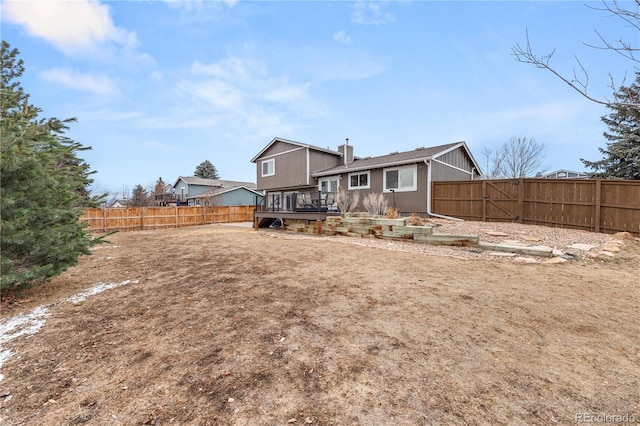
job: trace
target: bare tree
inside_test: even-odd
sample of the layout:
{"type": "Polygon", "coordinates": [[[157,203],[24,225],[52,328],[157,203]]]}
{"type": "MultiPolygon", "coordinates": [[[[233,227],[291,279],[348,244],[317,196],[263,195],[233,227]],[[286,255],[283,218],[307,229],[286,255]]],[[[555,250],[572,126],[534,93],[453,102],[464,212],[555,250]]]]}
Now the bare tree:
{"type": "Polygon", "coordinates": [[[494,152],[485,147],[482,152],[487,160],[486,170],[491,172],[486,173],[486,177],[491,179],[500,178],[519,178],[533,175],[542,168],[544,157],[545,146],[532,138],[520,137],[513,137],[494,152]]]}
{"type": "Polygon", "coordinates": [[[486,179],[496,179],[500,176],[502,164],[501,163],[501,159],[498,155],[498,151],[493,151],[487,147],[484,147],[481,152],[483,161],[484,171],[483,177],[486,179]]]}
{"type": "MultiPolygon", "coordinates": [[[[575,57],[577,68],[573,68],[572,76],[564,75],[551,65],[550,61],[556,49],[545,55],[539,55],[534,52],[530,42],[528,31],[526,31],[526,45],[516,44],[512,49],[513,54],[517,60],[549,71],[583,96],[591,101],[608,106],[617,105],[625,105],[640,109],[640,99],[634,98],[630,95],[628,100],[615,98],[611,100],[607,98],[601,99],[592,96],[589,92],[589,75],[588,71],[579,58],[575,57]]],[[[635,6],[624,7],[619,4],[617,0],[609,1],[603,0],[602,7],[587,6],[595,10],[607,12],[618,18],[625,24],[640,31],[640,0],[634,0],[635,6]]],[[[638,54],[640,48],[636,47],[621,38],[613,42],[608,41],[601,33],[595,30],[599,39],[602,44],[598,46],[585,43],[585,45],[596,49],[612,51],[623,56],[631,61],[637,70],[640,59],[638,54]]],[[[613,76],[609,73],[610,87],[614,93],[620,85],[624,84],[626,78],[625,76],[620,84],[616,84],[613,76]]]]}

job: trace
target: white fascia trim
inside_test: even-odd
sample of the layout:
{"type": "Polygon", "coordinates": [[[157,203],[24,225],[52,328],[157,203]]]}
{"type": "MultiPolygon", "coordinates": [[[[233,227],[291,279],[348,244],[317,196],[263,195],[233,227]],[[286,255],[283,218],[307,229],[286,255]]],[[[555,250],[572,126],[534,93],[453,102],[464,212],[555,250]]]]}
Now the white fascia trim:
{"type": "Polygon", "coordinates": [[[469,175],[473,175],[472,171],[468,171],[452,165],[439,160],[434,158],[434,159],[431,160],[440,164],[444,165],[459,171],[469,174],[469,175]]]}
{"type": "Polygon", "coordinates": [[[278,156],[293,152],[304,149],[309,149],[304,147],[300,147],[298,148],[293,149],[286,151],[282,151],[284,152],[274,154],[267,156],[261,158],[260,160],[263,160],[277,157],[278,156]]]}
{"type": "Polygon", "coordinates": [[[306,184],[309,185],[310,185],[310,154],[309,147],[307,147],[306,150],[306,184]]]}
{"type": "Polygon", "coordinates": [[[353,173],[361,171],[370,171],[374,170],[394,167],[399,166],[416,164],[420,163],[425,162],[431,159],[433,157],[424,157],[415,159],[392,162],[378,164],[367,166],[358,167],[341,170],[333,170],[328,173],[326,172],[318,172],[313,174],[314,177],[321,177],[333,175],[337,173],[339,174],[348,173],[353,173]]]}

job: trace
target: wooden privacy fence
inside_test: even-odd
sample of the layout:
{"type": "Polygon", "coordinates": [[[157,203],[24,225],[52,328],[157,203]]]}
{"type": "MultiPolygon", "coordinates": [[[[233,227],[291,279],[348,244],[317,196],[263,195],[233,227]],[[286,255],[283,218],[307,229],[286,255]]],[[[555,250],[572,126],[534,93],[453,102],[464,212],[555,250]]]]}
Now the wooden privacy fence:
{"type": "Polygon", "coordinates": [[[432,182],[432,213],[470,220],[487,221],[506,221],[566,228],[582,229],[597,232],[609,233],[627,231],[640,236],[640,181],[591,179],[518,179],[432,182]]]}
{"type": "Polygon", "coordinates": [[[90,231],[99,232],[108,232],[113,230],[128,231],[148,229],[173,228],[218,223],[241,222],[252,222],[255,206],[225,206],[211,207],[199,206],[189,207],[185,206],[177,207],[148,207],[126,208],[89,208],[79,220],[88,222],[90,231]]]}

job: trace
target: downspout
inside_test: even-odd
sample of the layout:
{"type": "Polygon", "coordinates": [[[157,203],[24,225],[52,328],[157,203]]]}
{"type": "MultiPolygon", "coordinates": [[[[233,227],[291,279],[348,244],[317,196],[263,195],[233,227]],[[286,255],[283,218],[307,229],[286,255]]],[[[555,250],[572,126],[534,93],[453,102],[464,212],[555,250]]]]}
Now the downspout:
{"type": "Polygon", "coordinates": [[[447,219],[452,220],[463,221],[463,219],[442,215],[431,213],[431,202],[432,174],[431,170],[432,170],[431,159],[425,159],[424,162],[428,168],[427,171],[427,214],[430,216],[447,219]]]}

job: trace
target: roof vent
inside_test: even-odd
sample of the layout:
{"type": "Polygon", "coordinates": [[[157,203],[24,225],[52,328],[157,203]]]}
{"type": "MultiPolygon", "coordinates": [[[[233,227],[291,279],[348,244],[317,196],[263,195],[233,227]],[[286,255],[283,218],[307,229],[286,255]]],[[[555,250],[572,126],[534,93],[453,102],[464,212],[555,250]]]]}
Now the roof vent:
{"type": "Polygon", "coordinates": [[[392,152],[388,155],[394,155],[398,154],[398,151],[393,151],[395,152],[392,152]]]}
{"type": "Polygon", "coordinates": [[[415,148],[415,151],[420,151],[425,149],[425,147],[423,146],[421,147],[419,147],[415,148]]]}

